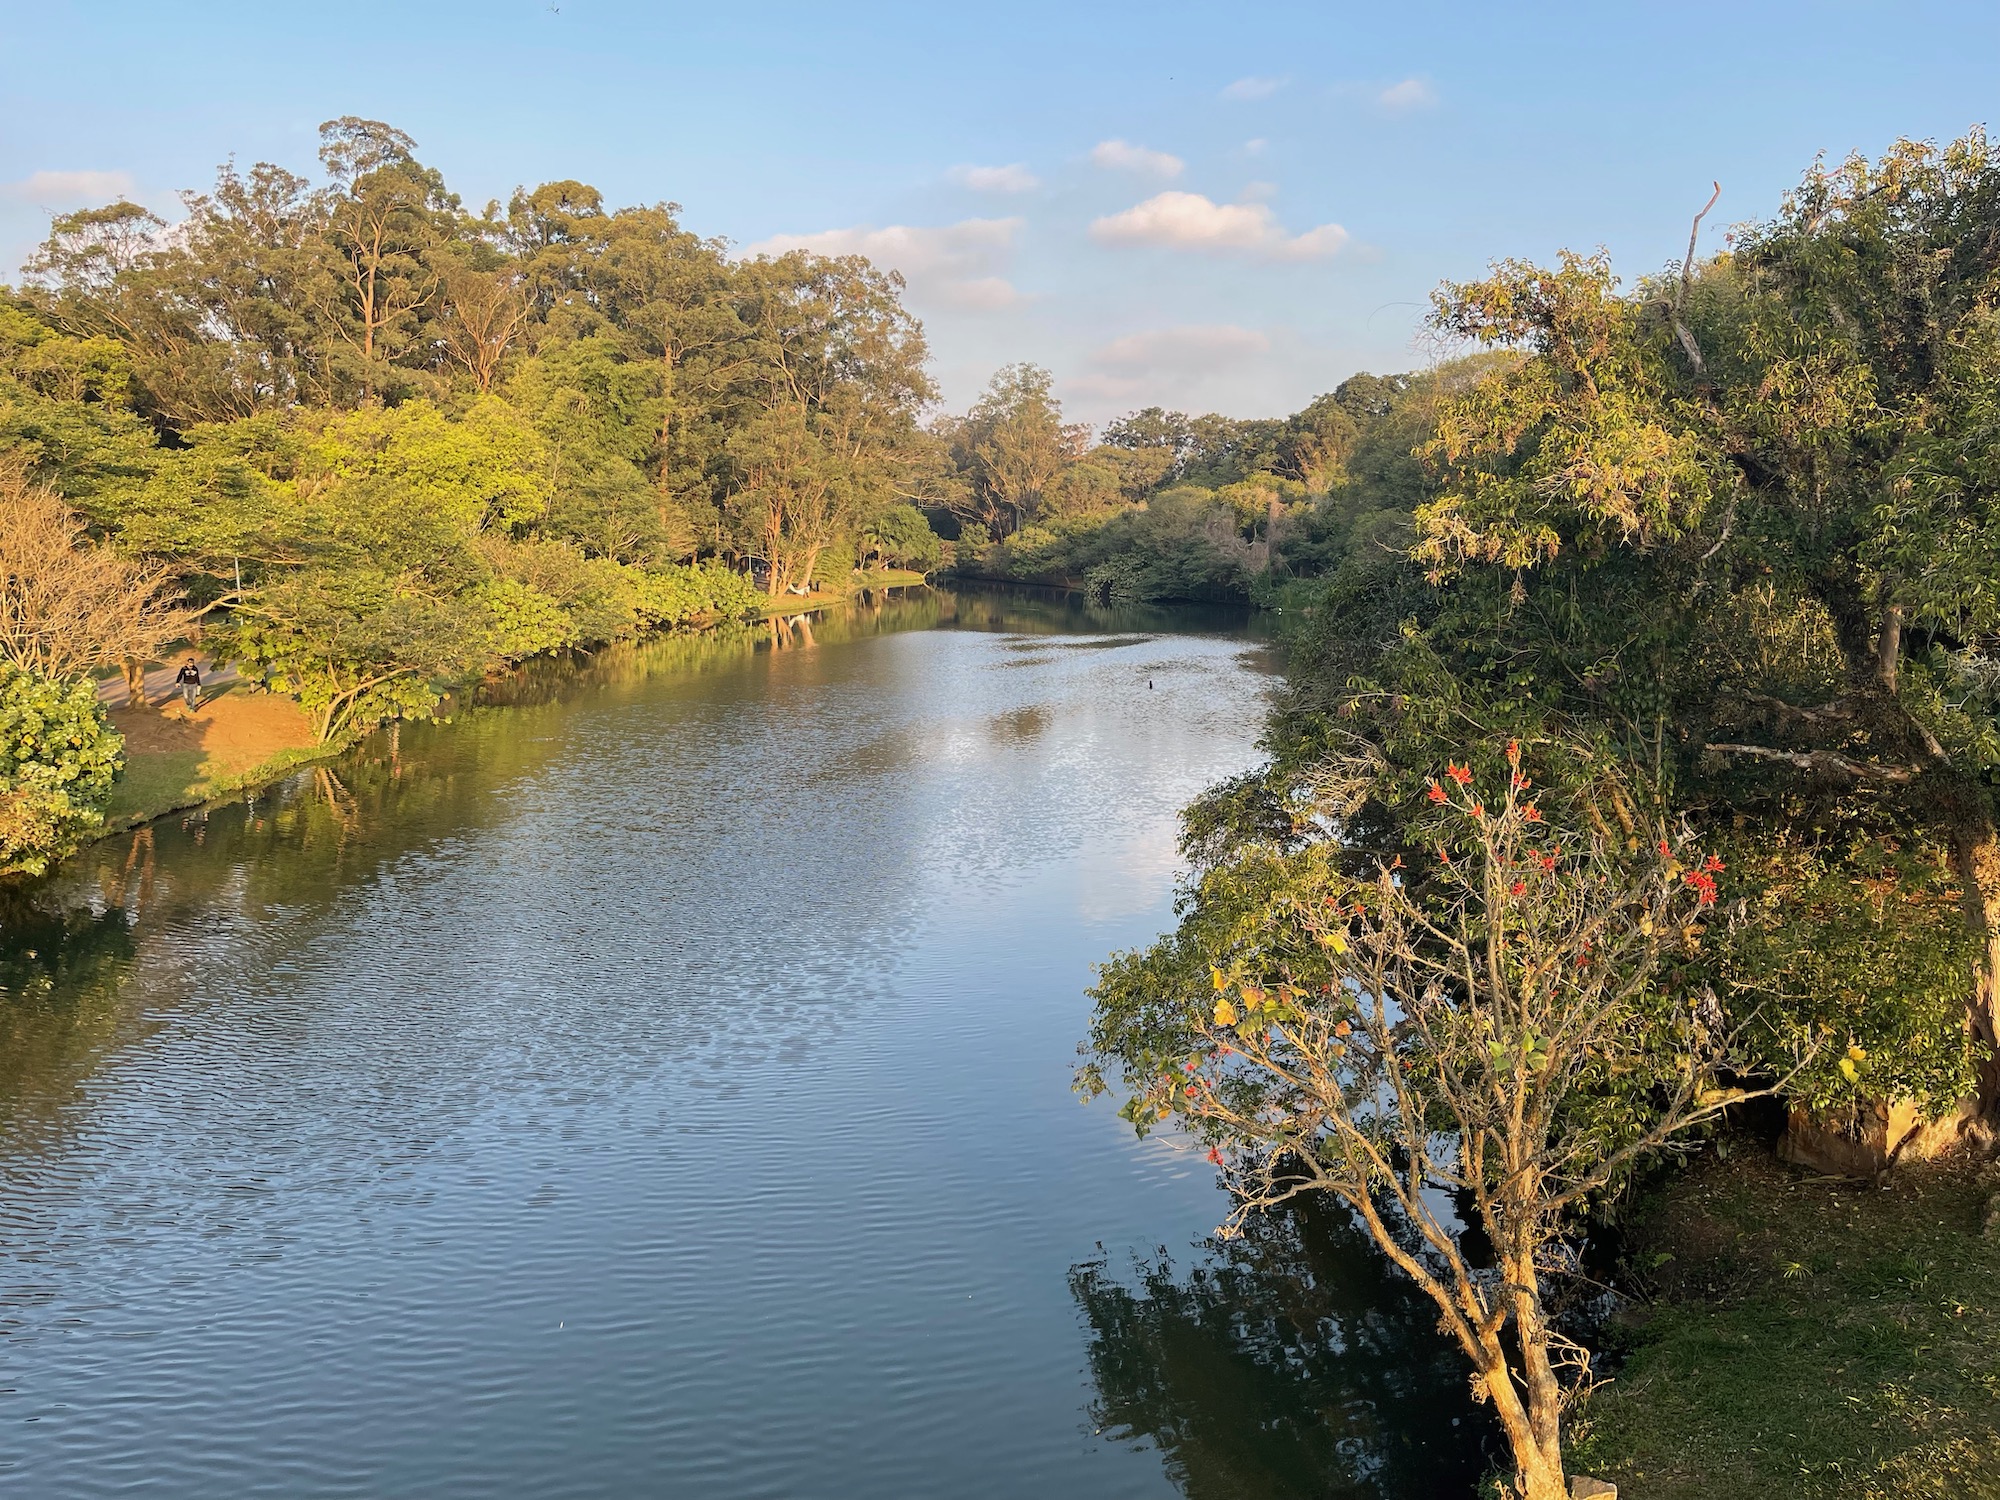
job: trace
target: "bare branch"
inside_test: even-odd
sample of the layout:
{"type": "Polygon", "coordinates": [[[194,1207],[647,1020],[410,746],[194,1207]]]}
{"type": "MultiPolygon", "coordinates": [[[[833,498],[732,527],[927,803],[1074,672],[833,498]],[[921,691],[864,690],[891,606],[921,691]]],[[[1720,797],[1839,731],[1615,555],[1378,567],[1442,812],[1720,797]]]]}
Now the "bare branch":
{"type": "Polygon", "coordinates": [[[1901,784],[1912,781],[1928,768],[1918,765],[1887,765],[1859,761],[1829,750],[1789,751],[1754,745],[1730,743],[1710,743],[1705,748],[1710,751],[1787,764],[1802,770],[1841,775],[1858,780],[1875,780],[1901,784]]]}
{"type": "Polygon", "coordinates": [[[1682,265],[1679,293],[1673,304],[1672,315],[1676,337],[1687,356],[1697,377],[1704,377],[1706,373],[1705,360],[1691,331],[1682,319],[1690,291],[1700,224],[1719,199],[1721,186],[1715,181],[1711,197],[1693,219],[1688,249],[1682,265]]]}

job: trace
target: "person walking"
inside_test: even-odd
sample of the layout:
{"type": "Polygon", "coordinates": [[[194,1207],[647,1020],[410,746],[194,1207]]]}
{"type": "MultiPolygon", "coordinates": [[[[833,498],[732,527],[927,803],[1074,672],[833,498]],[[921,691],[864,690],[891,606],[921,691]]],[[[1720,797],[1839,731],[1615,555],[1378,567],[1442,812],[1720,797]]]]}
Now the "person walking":
{"type": "Polygon", "coordinates": [[[176,675],[175,682],[181,690],[186,707],[191,715],[196,712],[202,685],[201,674],[195,658],[189,658],[176,675]]]}

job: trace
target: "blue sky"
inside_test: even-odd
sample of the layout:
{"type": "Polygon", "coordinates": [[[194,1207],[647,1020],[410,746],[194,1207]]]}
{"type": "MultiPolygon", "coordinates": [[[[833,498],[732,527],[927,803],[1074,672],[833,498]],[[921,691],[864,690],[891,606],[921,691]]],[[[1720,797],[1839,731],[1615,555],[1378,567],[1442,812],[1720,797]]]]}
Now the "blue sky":
{"type": "Polygon", "coordinates": [[[311,168],[319,121],[348,112],[389,120],[473,203],[552,177],[594,182],[615,203],[678,201],[688,228],[752,246],[862,249],[906,271],[949,405],[963,406],[999,364],[1026,359],[1051,367],[1073,415],[1096,420],[1151,402],[1245,416],[1289,411],[1358,369],[1406,369],[1427,361],[1421,307],[1440,279],[1476,276],[1489,259],[1605,245],[1629,277],[1674,259],[1712,178],[1725,190],[1705,241],[1770,209],[1820,152],[1877,151],[1897,136],[1950,137],[1991,116],[2000,82],[2000,4],[1881,3],[1403,4],[641,4],[631,0],[490,0],[486,3],[62,4],[0,0],[0,266],[17,266],[55,212],[126,193],[172,216],[176,189],[205,186],[225,157],[311,168]]]}

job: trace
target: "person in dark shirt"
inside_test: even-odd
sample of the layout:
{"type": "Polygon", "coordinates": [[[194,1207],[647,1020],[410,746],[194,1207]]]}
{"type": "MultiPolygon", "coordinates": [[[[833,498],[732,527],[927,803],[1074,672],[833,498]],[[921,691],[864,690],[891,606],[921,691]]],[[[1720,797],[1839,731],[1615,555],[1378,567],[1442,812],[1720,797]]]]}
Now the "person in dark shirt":
{"type": "Polygon", "coordinates": [[[191,715],[196,711],[202,684],[201,674],[195,660],[190,657],[179,671],[175,679],[176,684],[180,687],[186,706],[191,715]]]}

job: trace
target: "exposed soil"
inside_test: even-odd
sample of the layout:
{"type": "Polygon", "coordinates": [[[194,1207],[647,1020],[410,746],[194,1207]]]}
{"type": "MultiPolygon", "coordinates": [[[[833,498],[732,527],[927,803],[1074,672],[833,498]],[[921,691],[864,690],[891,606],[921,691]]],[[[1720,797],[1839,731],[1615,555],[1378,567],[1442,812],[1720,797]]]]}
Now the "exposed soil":
{"type": "Polygon", "coordinates": [[[239,687],[223,690],[191,715],[178,698],[154,711],[113,710],[109,717],[125,738],[128,759],[157,755],[201,754],[200,772],[208,779],[222,779],[248,770],[285,750],[309,748],[315,740],[307,715],[292,698],[266,693],[253,693],[239,687]]]}

